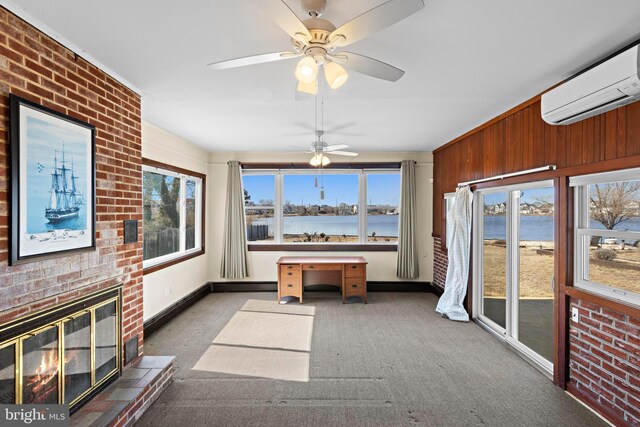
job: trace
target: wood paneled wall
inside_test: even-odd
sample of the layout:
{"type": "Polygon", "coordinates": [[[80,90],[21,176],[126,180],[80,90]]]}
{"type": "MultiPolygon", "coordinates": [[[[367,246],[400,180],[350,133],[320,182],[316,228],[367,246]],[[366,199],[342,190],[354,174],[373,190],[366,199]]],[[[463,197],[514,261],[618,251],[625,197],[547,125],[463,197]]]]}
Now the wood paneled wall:
{"type": "MultiPolygon", "coordinates": [[[[640,425],[640,413],[637,408],[640,384],[637,380],[640,325],[640,308],[573,287],[572,200],[567,177],[585,174],[640,167],[640,101],[569,126],[551,126],[542,121],[539,95],[434,151],[434,259],[445,259],[446,251],[441,245],[444,225],[444,193],[455,191],[458,183],[555,164],[557,170],[477,184],[477,188],[554,178],[556,193],[556,250],[554,256],[556,284],[554,310],[554,380],[560,387],[565,388],[616,425],[640,425]],[[580,325],[569,320],[569,305],[583,310],[580,325]],[[603,319],[608,325],[602,330],[596,319],[603,319]],[[590,340],[590,334],[600,337],[604,341],[590,340]]],[[[434,278],[444,284],[446,280],[446,264],[434,262],[434,278]]],[[[470,309],[473,283],[470,283],[467,302],[470,309]]]]}
{"type": "Polygon", "coordinates": [[[543,122],[540,111],[539,96],[434,151],[434,214],[433,235],[441,238],[444,223],[443,193],[454,192],[458,183],[478,179],[550,165],[556,165],[558,169],[600,163],[604,161],[640,155],[640,102],[635,103],[571,125],[563,126],[552,126],[543,122]]]}

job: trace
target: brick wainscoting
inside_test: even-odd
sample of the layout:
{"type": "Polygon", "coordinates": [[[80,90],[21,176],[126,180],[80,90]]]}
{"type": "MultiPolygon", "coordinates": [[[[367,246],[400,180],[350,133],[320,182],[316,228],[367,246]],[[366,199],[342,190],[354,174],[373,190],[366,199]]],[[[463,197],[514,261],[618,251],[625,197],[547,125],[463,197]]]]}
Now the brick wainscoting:
{"type": "Polygon", "coordinates": [[[446,252],[442,250],[441,238],[437,237],[434,237],[434,271],[433,284],[443,289],[445,284],[448,262],[448,256],[446,252]]]}
{"type": "Polygon", "coordinates": [[[123,284],[123,343],[137,335],[141,349],[143,341],[142,252],[141,233],[138,243],[123,245],[123,220],[132,219],[142,220],[141,171],[141,123],[140,96],[32,26],[0,7],[0,202],[0,324],[39,309],[44,309],[118,283],[123,284]],[[96,209],[97,213],[96,236],[97,247],[95,251],[52,260],[32,262],[16,266],[8,266],[8,244],[10,175],[9,122],[9,93],[17,95],[96,126],[96,209]]]}
{"type": "Polygon", "coordinates": [[[606,411],[605,415],[617,424],[640,426],[640,320],[579,299],[572,301],[571,306],[579,309],[579,321],[570,323],[570,376],[569,389],[591,404],[606,411]]]}

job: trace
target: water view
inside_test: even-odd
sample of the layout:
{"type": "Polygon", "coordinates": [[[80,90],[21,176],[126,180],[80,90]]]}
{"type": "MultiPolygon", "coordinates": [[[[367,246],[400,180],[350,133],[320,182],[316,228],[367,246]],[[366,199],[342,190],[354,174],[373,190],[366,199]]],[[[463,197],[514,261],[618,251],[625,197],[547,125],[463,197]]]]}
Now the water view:
{"type": "MultiPolygon", "coordinates": [[[[328,215],[324,216],[284,216],[284,235],[298,235],[318,233],[323,233],[329,236],[358,236],[358,215],[352,215],[342,216],[336,215],[328,215]]],[[[398,215],[368,215],[367,220],[367,235],[379,238],[391,237],[398,238],[398,215]]],[[[251,219],[251,225],[266,225],[269,230],[269,235],[273,236],[274,230],[274,218],[271,217],[267,218],[257,218],[251,219]]]]}
{"type": "MultiPolygon", "coordinates": [[[[527,241],[553,241],[553,216],[547,215],[520,215],[520,239],[527,241]]],[[[484,215],[484,235],[485,239],[506,240],[506,215],[484,215]]],[[[640,217],[633,217],[616,227],[616,230],[640,231],[640,217]]],[[[599,221],[591,220],[590,227],[594,229],[605,230],[605,228],[599,221]]]]}

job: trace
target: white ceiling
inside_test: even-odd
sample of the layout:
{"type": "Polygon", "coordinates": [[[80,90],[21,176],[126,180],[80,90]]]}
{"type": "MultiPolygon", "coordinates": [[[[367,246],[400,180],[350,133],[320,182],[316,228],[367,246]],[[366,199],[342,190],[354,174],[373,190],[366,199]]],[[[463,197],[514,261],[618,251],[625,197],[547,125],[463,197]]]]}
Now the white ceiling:
{"type": "MultiPolygon", "coordinates": [[[[360,42],[351,45],[347,50],[370,56],[404,69],[407,74],[395,84],[352,72],[346,85],[324,97],[326,139],[330,144],[347,143],[355,151],[430,151],[513,107],[640,37],[640,0],[425,0],[426,7],[415,15],[360,42]]],[[[251,0],[120,0],[98,1],[76,0],[14,0],[0,3],[97,63],[142,93],[143,119],[213,151],[291,151],[293,146],[306,146],[313,141],[314,101],[294,101],[294,60],[219,71],[209,70],[205,64],[230,58],[290,49],[289,37],[251,0]]],[[[328,0],[324,17],[338,26],[385,1],[383,0],[328,0]]],[[[298,0],[285,0],[301,19],[305,19],[298,0]]]]}

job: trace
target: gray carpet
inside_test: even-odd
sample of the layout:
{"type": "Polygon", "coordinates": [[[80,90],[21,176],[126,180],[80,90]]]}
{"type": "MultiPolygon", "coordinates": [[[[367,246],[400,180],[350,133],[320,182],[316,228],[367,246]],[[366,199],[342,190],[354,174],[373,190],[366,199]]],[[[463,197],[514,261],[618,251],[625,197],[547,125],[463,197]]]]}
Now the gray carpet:
{"type": "Polygon", "coordinates": [[[600,426],[606,424],[555,386],[544,376],[497,340],[473,323],[456,323],[440,318],[434,311],[438,297],[425,293],[369,293],[369,304],[342,304],[337,293],[305,293],[305,306],[315,306],[309,362],[309,382],[279,380],[192,369],[212,346],[212,342],[248,300],[275,300],[275,293],[228,293],[210,294],[146,340],[145,353],[151,355],[177,355],[175,380],[135,425],[142,426],[416,426],[600,426]]]}

